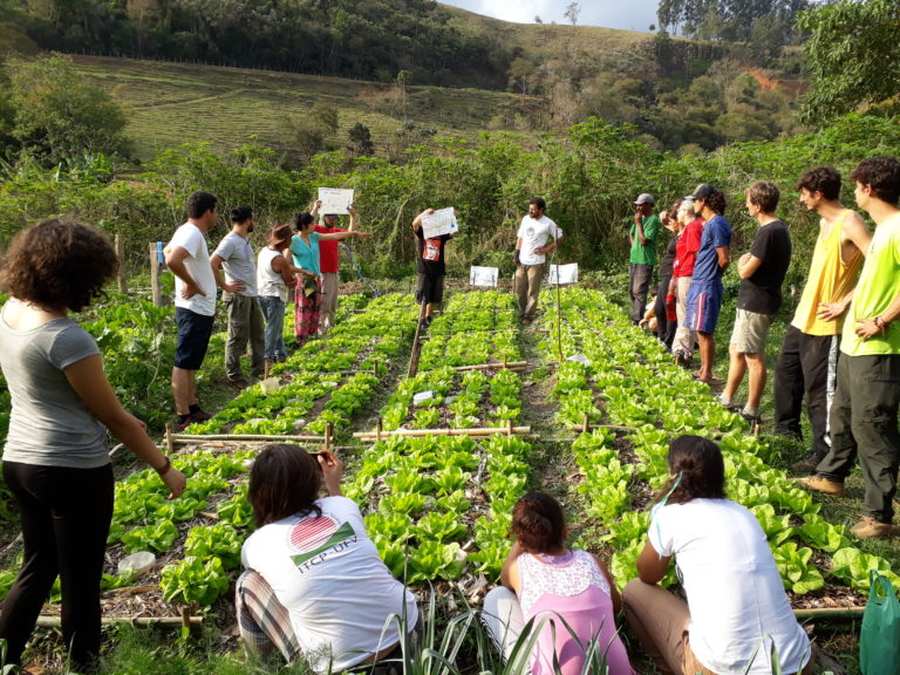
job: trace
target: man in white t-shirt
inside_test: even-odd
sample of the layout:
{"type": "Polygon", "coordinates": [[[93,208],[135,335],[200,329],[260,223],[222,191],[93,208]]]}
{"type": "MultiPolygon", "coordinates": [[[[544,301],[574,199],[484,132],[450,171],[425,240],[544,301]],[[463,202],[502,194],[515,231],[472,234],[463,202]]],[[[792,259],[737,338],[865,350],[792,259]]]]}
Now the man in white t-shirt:
{"type": "Polygon", "coordinates": [[[164,251],[167,266],[175,276],[175,299],[178,340],[172,379],[172,385],[179,430],[192,423],[209,419],[209,415],[200,408],[197,395],[195,374],[204,360],[213,328],[217,291],[205,236],[217,223],[217,198],[210,193],[197,191],[190,196],[187,203],[188,221],[177,229],[164,251]]]}
{"type": "Polygon", "coordinates": [[[264,352],[264,319],[258,300],[255,257],[249,238],[255,227],[252,209],[247,206],[233,208],[231,215],[232,229],[221,241],[212,255],[211,263],[217,284],[223,291],[223,300],[226,308],[228,321],[228,333],[226,345],[226,372],[229,383],[242,388],[248,385],[248,381],[242,376],[240,358],[245,352],[249,342],[252,375],[261,380],[265,371],[264,352]]]}
{"type": "Polygon", "coordinates": [[[520,318],[527,323],[531,321],[537,308],[540,287],[545,268],[546,255],[555,251],[562,236],[562,231],[553,220],[545,216],[546,203],[543,198],[537,197],[529,200],[529,212],[523,219],[518,230],[515,257],[517,267],[514,284],[518,298],[518,306],[520,318]]]}

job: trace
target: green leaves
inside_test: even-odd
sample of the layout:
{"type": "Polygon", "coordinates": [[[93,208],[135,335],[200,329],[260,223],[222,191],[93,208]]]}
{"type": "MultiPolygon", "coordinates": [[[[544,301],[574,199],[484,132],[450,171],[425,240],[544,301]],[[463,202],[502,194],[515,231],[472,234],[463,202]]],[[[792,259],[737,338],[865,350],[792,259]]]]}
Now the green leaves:
{"type": "Polygon", "coordinates": [[[773,549],[773,556],[786,588],[799,596],[819,589],[824,586],[824,579],[821,574],[810,562],[813,553],[811,549],[805,547],[799,548],[795,542],[787,542],[773,549]]]}
{"type": "Polygon", "coordinates": [[[187,604],[196,604],[202,607],[210,606],[229,589],[230,582],[221,559],[217,557],[202,559],[195,557],[187,557],[181,561],[166,566],[162,569],[160,586],[166,601],[187,604]]]}
{"type": "Polygon", "coordinates": [[[205,559],[212,557],[221,558],[223,569],[228,570],[236,569],[240,564],[241,547],[242,543],[236,530],[230,525],[222,523],[210,526],[196,526],[189,531],[184,548],[185,555],[205,559]]]}
{"type": "Polygon", "coordinates": [[[831,574],[849,584],[853,588],[864,591],[869,590],[870,580],[870,572],[874,570],[888,578],[895,587],[900,587],[900,577],[891,570],[890,565],[886,560],[876,555],[865,553],[856,548],[846,547],[836,551],[832,557],[831,574]]]}
{"type": "Polygon", "coordinates": [[[178,536],[178,531],[172,520],[164,520],[155,525],[150,525],[133,529],[121,535],[121,539],[126,551],[130,553],[143,550],[149,550],[164,553],[171,548],[178,536]]]}

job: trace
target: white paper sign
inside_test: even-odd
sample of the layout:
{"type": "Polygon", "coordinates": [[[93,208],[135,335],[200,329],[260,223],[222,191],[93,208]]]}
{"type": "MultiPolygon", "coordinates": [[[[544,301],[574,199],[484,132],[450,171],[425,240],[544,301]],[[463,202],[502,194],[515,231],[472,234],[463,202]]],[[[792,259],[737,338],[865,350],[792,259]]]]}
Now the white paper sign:
{"type": "Polygon", "coordinates": [[[418,407],[429,401],[433,398],[433,391],[427,391],[421,392],[414,394],[413,400],[414,406],[418,407]]]}
{"type": "Polygon", "coordinates": [[[578,279],[578,263],[573,263],[564,265],[550,265],[548,279],[548,283],[552,285],[564,285],[577,283],[578,279]]]}
{"type": "Polygon", "coordinates": [[[439,237],[446,234],[453,234],[457,233],[459,228],[453,207],[447,207],[422,216],[422,229],[424,238],[428,239],[439,237]]]}
{"type": "Polygon", "coordinates": [[[470,277],[469,281],[470,285],[478,287],[496,288],[498,283],[499,269],[495,267],[472,266],[470,269],[470,277]]]}
{"type": "Polygon", "coordinates": [[[353,204],[354,194],[354,190],[350,189],[322,188],[318,188],[318,198],[322,203],[320,209],[321,215],[345,215],[349,214],[348,207],[353,204]]]}

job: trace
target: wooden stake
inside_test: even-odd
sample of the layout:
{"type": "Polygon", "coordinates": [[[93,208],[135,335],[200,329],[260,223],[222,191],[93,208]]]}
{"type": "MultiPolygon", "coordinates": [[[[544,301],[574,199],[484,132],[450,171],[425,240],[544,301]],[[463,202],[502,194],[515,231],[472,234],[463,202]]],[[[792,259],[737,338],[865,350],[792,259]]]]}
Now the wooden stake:
{"type": "Polygon", "coordinates": [[[407,377],[414,377],[417,371],[420,353],[421,349],[420,338],[423,323],[425,319],[427,304],[423,296],[414,340],[408,370],[407,377]]]}
{"type": "Polygon", "coordinates": [[[150,242],[149,247],[150,271],[152,300],[155,306],[162,306],[162,298],[159,275],[160,270],[157,255],[157,247],[155,242],[150,242]]]}
{"type": "Polygon", "coordinates": [[[333,425],[330,421],[326,425],[324,444],[324,448],[326,452],[331,452],[332,448],[333,425]]]}
{"type": "Polygon", "coordinates": [[[383,429],[383,420],[381,416],[378,416],[376,424],[376,441],[380,443],[383,429]]]}
{"type": "Polygon", "coordinates": [[[125,265],[124,241],[121,235],[117,233],[114,237],[114,247],[118,263],[117,278],[119,293],[127,293],[127,279],[125,265]]]}
{"type": "Polygon", "coordinates": [[[507,436],[511,438],[514,434],[514,429],[513,422],[510,418],[507,421],[507,436]]]}
{"type": "Polygon", "coordinates": [[[588,432],[590,429],[590,424],[589,417],[588,413],[585,413],[583,418],[582,431],[583,432],[588,432]]]}
{"type": "Polygon", "coordinates": [[[171,423],[165,423],[165,440],[167,449],[167,453],[170,455],[174,454],[175,445],[173,432],[171,423]]]}

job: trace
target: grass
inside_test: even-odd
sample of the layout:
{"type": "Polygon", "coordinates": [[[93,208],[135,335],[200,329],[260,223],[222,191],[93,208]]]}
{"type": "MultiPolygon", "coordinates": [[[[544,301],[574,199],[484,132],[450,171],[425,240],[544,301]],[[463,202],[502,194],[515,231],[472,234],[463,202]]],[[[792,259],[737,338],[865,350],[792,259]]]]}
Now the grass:
{"type": "MultiPolygon", "coordinates": [[[[395,87],[389,84],[271,71],[103,57],[72,56],[80,72],[111,95],[125,110],[128,119],[127,134],[133,140],[138,157],[149,160],[162,148],[185,142],[207,141],[215,146],[231,148],[253,140],[284,149],[283,123],[286,116],[306,113],[315,103],[324,103],[337,109],[339,114],[339,130],[327,141],[336,146],[346,145],[348,130],[359,121],[370,128],[377,149],[384,151],[403,124],[404,113],[397,100],[395,87]]],[[[520,103],[521,99],[514,94],[494,91],[417,86],[408,89],[407,116],[414,124],[446,136],[466,137],[486,129],[499,107],[520,103]]]]}

